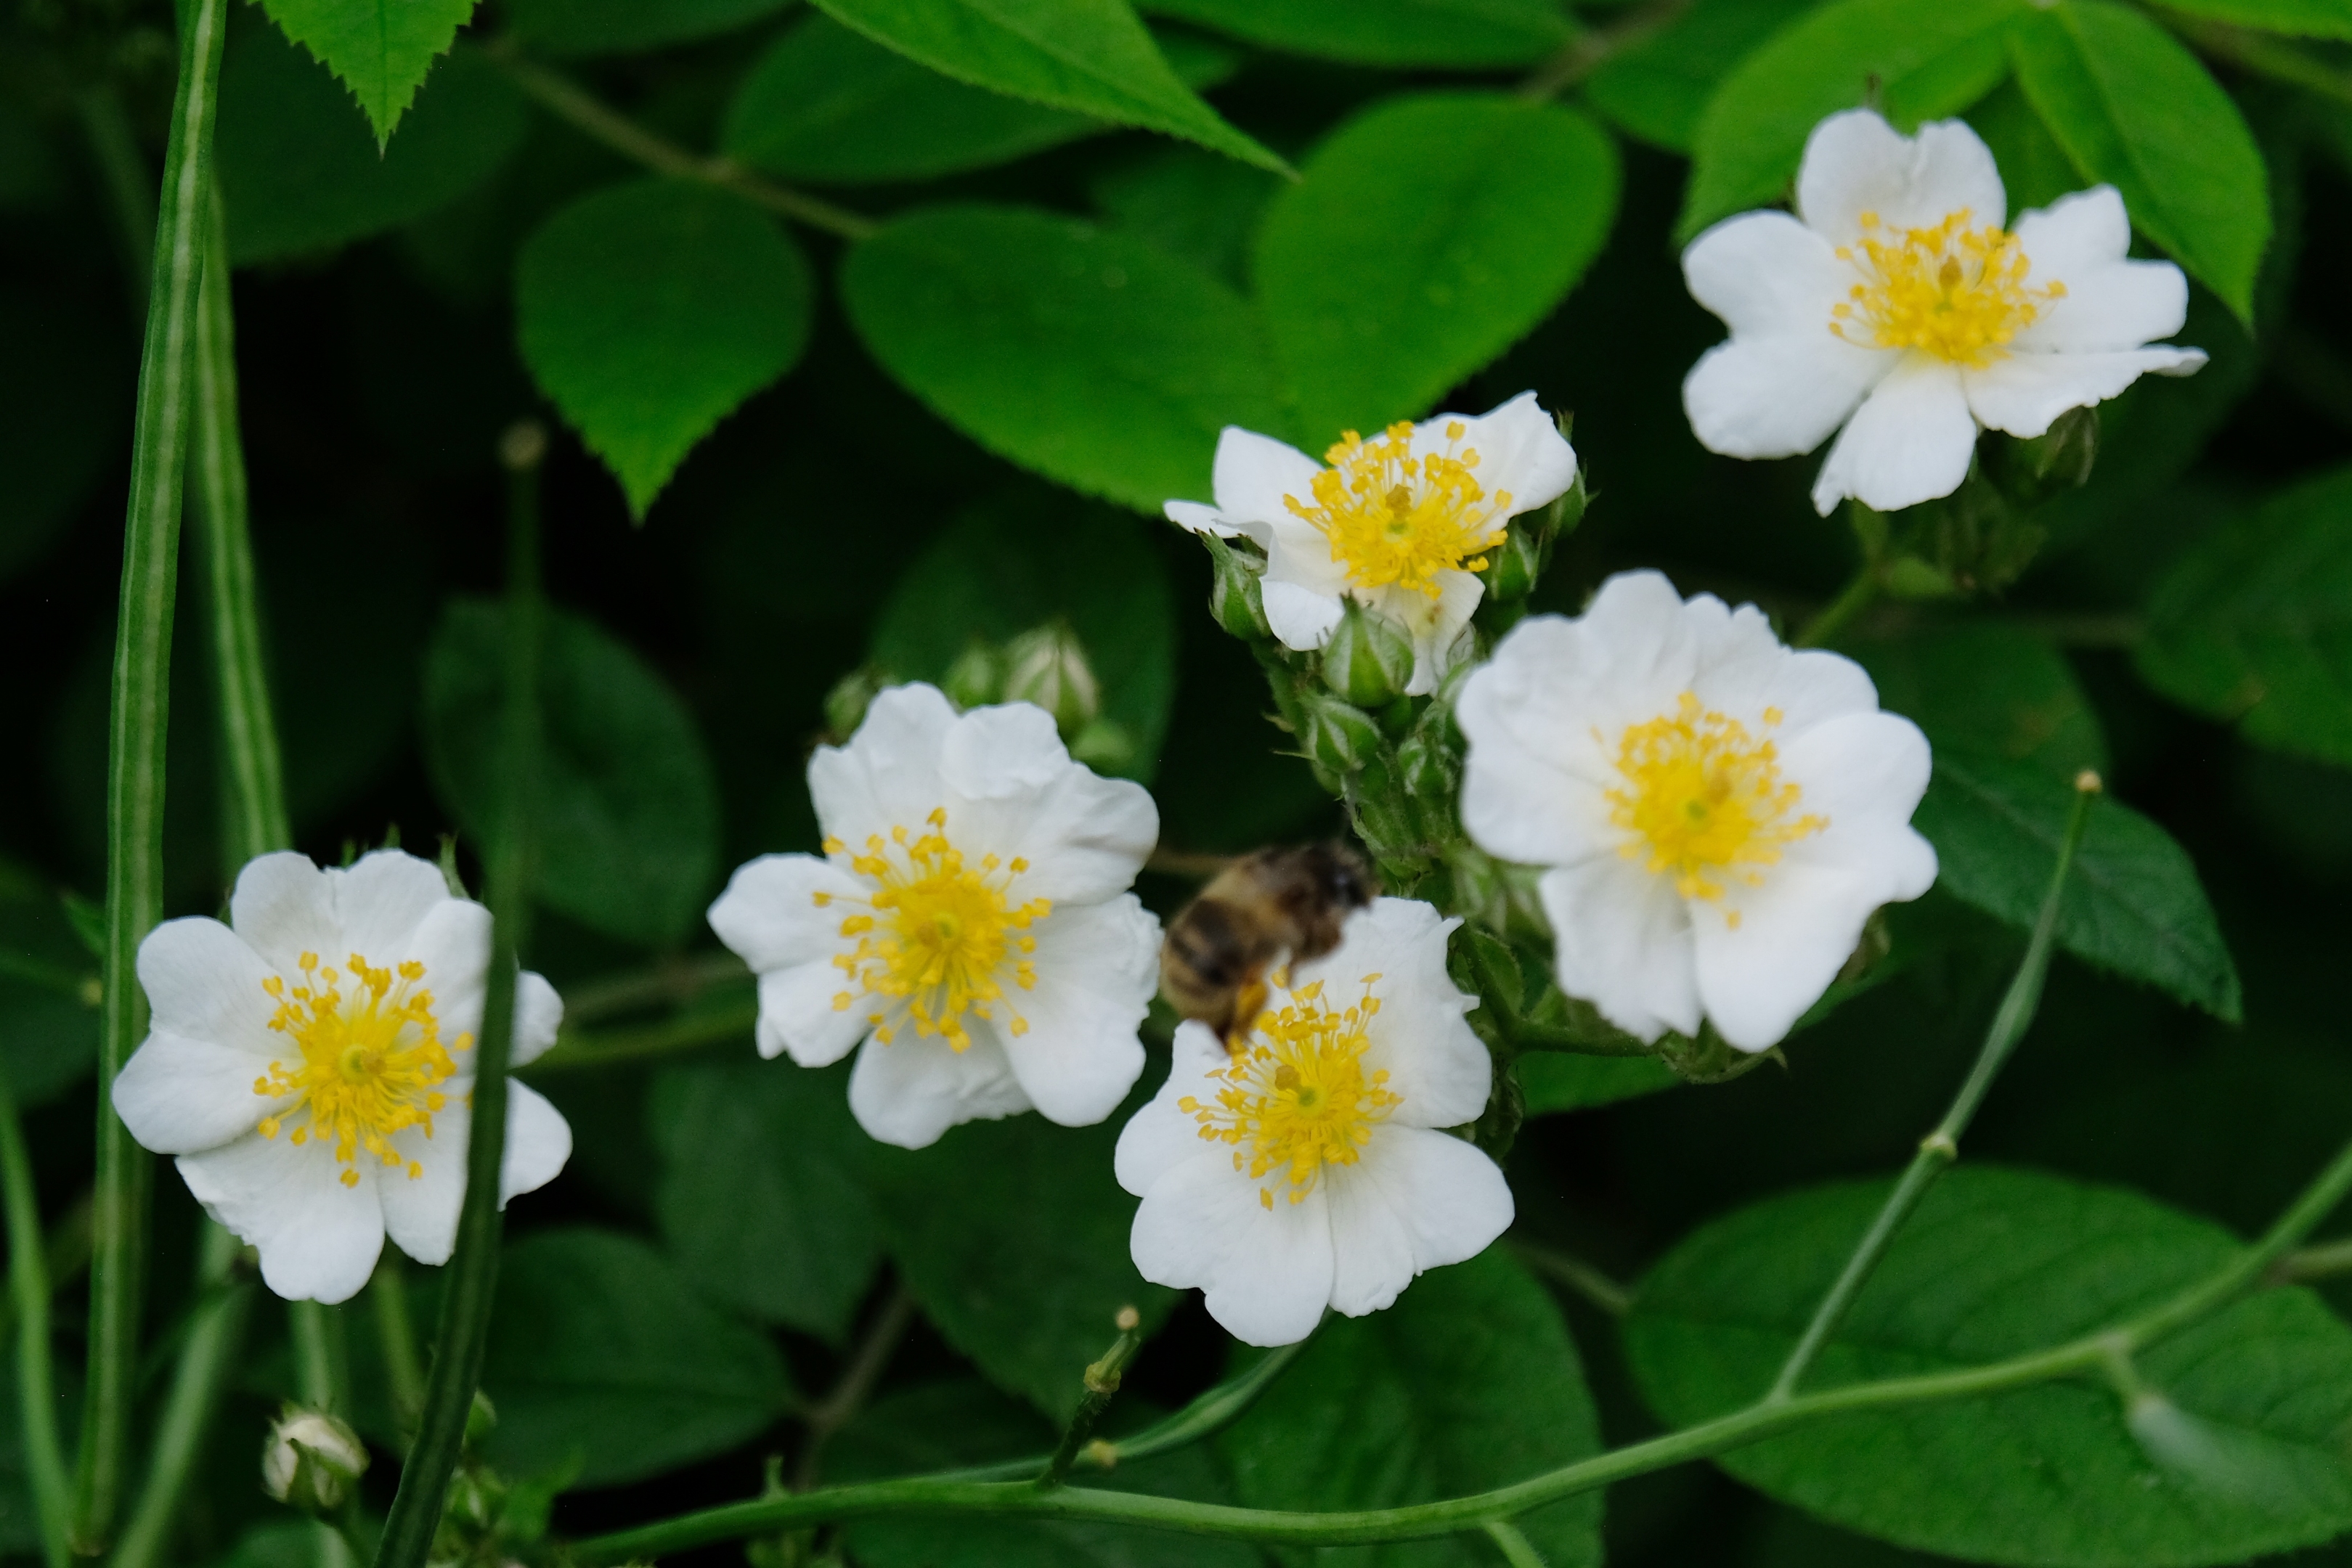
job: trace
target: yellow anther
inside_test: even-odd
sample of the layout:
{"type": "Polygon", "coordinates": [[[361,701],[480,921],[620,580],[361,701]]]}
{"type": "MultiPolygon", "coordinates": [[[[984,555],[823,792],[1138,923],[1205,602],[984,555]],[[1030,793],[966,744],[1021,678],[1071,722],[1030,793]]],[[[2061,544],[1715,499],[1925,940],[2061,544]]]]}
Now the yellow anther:
{"type": "MultiPolygon", "coordinates": [[[[1824,830],[1828,820],[1817,815],[1791,815],[1802,794],[1799,785],[1780,779],[1774,742],[1754,737],[1738,721],[1706,709],[1695,694],[1685,692],[1674,713],[1626,727],[1620,739],[1617,767],[1624,786],[1606,791],[1613,823],[1630,833],[1620,852],[1627,858],[1643,860],[1651,873],[1671,876],[1678,894],[1715,902],[1724,897],[1727,878],[1755,886],[1763,880],[1759,868],[1779,862],[1784,845],[1824,830]]],[[[1773,711],[1767,710],[1767,726],[1779,722],[1773,711]]]]}
{"type": "Polygon", "coordinates": [[[1883,231],[1876,213],[1859,214],[1863,235],[1856,246],[1839,246],[1834,254],[1861,275],[1843,301],[1832,307],[1830,329],[1841,338],[1865,347],[1921,350],[1948,362],[1981,369],[2006,356],[2015,337],[2066,290],[2061,281],[2032,288],[2025,283],[2032,266],[2014,235],[1993,226],[1969,228],[1969,210],[1963,207],[1933,227],[1883,231]]]}
{"type": "MultiPolygon", "coordinates": [[[[303,1147],[314,1137],[331,1146],[345,1186],[358,1184],[358,1156],[362,1150],[388,1169],[407,1164],[414,1177],[422,1168],[397,1153],[389,1140],[413,1126],[432,1134],[432,1117],[446,1102],[435,1087],[454,1075],[455,1065],[439,1037],[431,992],[416,986],[426,974],[422,963],[409,959],[390,969],[374,967],[359,953],[348,958],[353,991],[343,993],[337,970],[319,967],[316,954],[303,954],[299,966],[307,973],[316,970],[317,988],[296,988],[289,998],[274,976],[262,988],[279,1003],[268,1027],[291,1037],[299,1060],[272,1061],[269,1071],[253,1083],[257,1096],[293,1099],[293,1105],[258,1119],[256,1131],[273,1139],[289,1118],[299,1116],[289,1142],[303,1147]]],[[[468,1049],[471,1036],[460,1036],[455,1049],[468,1049]]]]}
{"type": "MultiPolygon", "coordinates": [[[[1387,1088],[1387,1071],[1364,1072],[1362,1059],[1369,1044],[1363,1028],[1378,1007],[1369,993],[1358,1006],[1338,1011],[1322,1000],[1319,982],[1293,994],[1286,1007],[1259,1013],[1241,1053],[1206,1076],[1214,1089],[1213,1104],[1189,1095],[1179,1101],[1179,1110],[1196,1120],[1202,1139],[1232,1145],[1234,1168],[1253,1178],[1286,1185],[1290,1203],[1304,1202],[1328,1166],[1356,1164],[1377,1124],[1387,1119],[1402,1097],[1387,1088]]],[[[1262,1206],[1273,1208],[1273,1183],[1260,1186],[1262,1206]]]]}
{"type": "Polygon", "coordinates": [[[1350,430],[1326,453],[1327,466],[1311,479],[1312,501],[1286,495],[1286,508],[1314,526],[1328,539],[1333,561],[1346,567],[1350,584],[1366,591],[1401,585],[1435,599],[1442,591],[1441,573],[1484,569],[1485,551],[1503,542],[1511,497],[1507,491],[1488,495],[1471,474],[1480,461],[1475,450],[1451,450],[1467,433],[1464,423],[1453,420],[1444,427],[1449,451],[1413,455],[1413,425],[1400,421],[1369,444],[1350,430]]]}

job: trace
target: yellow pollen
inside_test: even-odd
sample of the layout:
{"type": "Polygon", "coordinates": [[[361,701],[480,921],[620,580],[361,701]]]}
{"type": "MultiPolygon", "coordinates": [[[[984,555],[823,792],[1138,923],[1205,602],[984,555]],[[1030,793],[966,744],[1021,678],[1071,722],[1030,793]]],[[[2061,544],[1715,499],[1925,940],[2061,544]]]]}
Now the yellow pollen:
{"type": "MultiPolygon", "coordinates": [[[[818,908],[839,903],[856,907],[837,926],[856,946],[832,961],[858,989],[843,989],[832,998],[835,1010],[849,1011],[861,995],[905,999],[918,1037],[940,1036],[958,1052],[971,1045],[967,1018],[994,1018],[992,1008],[1006,1001],[1006,982],[1025,990],[1036,985],[1030,926],[1051,913],[1051,901],[1041,897],[1016,904],[1010,896],[1013,882],[1029,868],[1024,859],[1003,864],[992,854],[972,864],[946,837],[946,812],[935,809],[919,835],[901,826],[868,838],[863,853],[851,856],[848,869],[868,884],[865,896],[815,894],[818,908]]],[[[887,1046],[895,1033],[879,1009],[866,1015],[877,1040],[887,1046]]],[[[1006,1005],[1006,1023],[1014,1035],[1025,1034],[1028,1023],[1006,1005]]],[[[828,854],[846,852],[839,840],[826,840],[828,854]]]]}
{"type": "MultiPolygon", "coordinates": [[[[1650,873],[1671,876],[1680,896],[1713,902],[1723,899],[1727,879],[1760,886],[1760,869],[1779,862],[1784,845],[1824,830],[1828,819],[1816,814],[1791,815],[1801,797],[1801,786],[1780,779],[1775,743],[1720,713],[1706,710],[1695,694],[1685,692],[1673,714],[1627,727],[1620,739],[1616,766],[1625,784],[1606,793],[1614,824],[1630,832],[1620,852],[1625,858],[1643,860],[1650,873]]],[[[1763,720],[1768,730],[1780,722],[1778,709],[1767,709],[1763,720]]],[[[1737,911],[1726,917],[1737,928],[1737,911]]]]}
{"type": "Polygon", "coordinates": [[[1387,1071],[1363,1071],[1367,1023],[1381,1009],[1368,980],[1364,1000],[1342,1012],[1323,1000],[1321,981],[1293,993],[1287,1006],[1258,1014],[1243,1051],[1207,1076],[1213,1088],[1210,1101],[1186,1095],[1178,1108],[1199,1123],[1201,1139],[1233,1145],[1234,1168],[1255,1180],[1276,1179],[1260,1187],[1261,1206],[1273,1208],[1275,1186],[1287,1185],[1289,1203],[1303,1202],[1328,1166],[1357,1164],[1375,1125],[1386,1120],[1402,1098],[1387,1088],[1387,1071]]]}
{"type": "Polygon", "coordinates": [[[1311,479],[1312,504],[1286,495],[1284,506],[1327,536],[1334,562],[1345,565],[1351,586],[1368,592],[1398,584],[1435,599],[1442,593],[1441,572],[1482,570],[1488,563],[1484,552],[1503,542],[1512,497],[1505,490],[1487,495],[1473,474],[1481,460],[1475,449],[1456,449],[1467,428],[1457,420],[1445,426],[1446,450],[1414,455],[1412,424],[1400,421],[1369,444],[1350,430],[1325,454],[1328,465],[1311,479]]]}
{"type": "MultiPolygon", "coordinates": [[[[410,1180],[422,1176],[421,1165],[393,1148],[390,1139],[413,1126],[432,1136],[432,1117],[448,1103],[437,1087],[454,1075],[455,1066],[439,1036],[431,991],[421,988],[425,967],[411,959],[392,969],[375,967],[356,952],[349,956],[350,992],[335,967],[321,967],[315,954],[303,954],[298,963],[307,983],[289,990],[276,976],[263,982],[263,989],[278,1002],[268,1028],[291,1036],[300,1060],[276,1061],[254,1083],[255,1094],[271,1099],[294,1096],[292,1105],[258,1119],[256,1131],[273,1140],[290,1119],[300,1118],[289,1133],[291,1145],[331,1144],[343,1186],[357,1186],[362,1151],[388,1169],[404,1169],[410,1180]]],[[[455,1051],[469,1049],[469,1035],[454,1041],[455,1051]]]]}
{"type": "Polygon", "coordinates": [[[1931,228],[1890,229],[1873,212],[1858,214],[1864,233],[1856,246],[1841,246],[1834,253],[1861,275],[1843,300],[1832,307],[1830,330],[1846,341],[1878,349],[1919,350],[1948,362],[1979,369],[2007,356],[2013,338],[2067,292],[2062,281],[2031,288],[2025,284],[2032,265],[2014,235],[1991,225],[1969,229],[1970,209],[1962,208],[1931,228]]]}

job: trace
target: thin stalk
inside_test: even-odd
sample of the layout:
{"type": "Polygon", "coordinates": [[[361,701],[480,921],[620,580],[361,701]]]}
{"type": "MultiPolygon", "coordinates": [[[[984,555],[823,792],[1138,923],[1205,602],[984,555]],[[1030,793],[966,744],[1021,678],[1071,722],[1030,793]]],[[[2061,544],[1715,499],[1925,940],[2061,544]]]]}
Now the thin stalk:
{"type": "Polygon", "coordinates": [[[523,1070],[532,1079],[580,1069],[655,1060],[749,1035],[757,1021],[757,999],[748,994],[740,1002],[710,1008],[687,1016],[646,1026],[595,1031],[566,1031],[553,1049],[523,1070]]]}
{"type": "Polygon", "coordinates": [[[1492,1521],[1484,1525],[1484,1531],[1496,1547],[1511,1568],[1547,1568],[1545,1562],[1534,1546],[1516,1525],[1507,1521],[1492,1521]]]}
{"type": "Polygon", "coordinates": [[[1958,1159],[1959,1141],[1993,1081],[2029,1027],[2037,1009],[2054,943],[2056,925],[2072,864],[2101,782],[2087,769],[2076,779],[2076,797],[2025,955],[1991,1022],[1976,1061],[1938,1125],[1925,1139],[1782,1366],[1767,1401],[1789,1399],[1927,1190],[1958,1159]]]}
{"type": "MultiPolygon", "coordinates": [[[[139,390],[110,713],[107,914],[99,1069],[100,1084],[110,1083],[145,1031],[145,999],[135,975],[138,946],[162,912],[162,837],[170,659],[183,479],[189,441],[190,382],[207,226],[211,145],[226,0],[192,0],[184,9],[181,62],[165,162],[139,390]]],[[[128,1467],[151,1163],[100,1093],[98,1107],[88,1378],[71,1535],[77,1552],[100,1552],[112,1531],[128,1467]]]]}
{"type": "Polygon", "coordinates": [[[714,985],[751,979],[751,971],[738,956],[724,951],[664,959],[650,969],[565,988],[565,1022],[583,1025],[602,1018],[664,1004],[681,1005],[690,1002],[714,985]]]}
{"type": "Polygon", "coordinates": [[[2339,1239],[2298,1249],[2280,1259],[2273,1268],[2271,1277],[2279,1283],[2304,1283],[2352,1272],[2352,1239],[2339,1239]]]}
{"type": "Polygon", "coordinates": [[[1654,0],[1634,9],[1606,27],[1581,31],[1550,58],[1532,71],[1517,89],[1518,97],[1533,100],[1546,100],[1582,82],[1606,61],[1642,42],[1671,24],[1687,8],[1688,0],[1654,0]]]}
{"type": "Polygon", "coordinates": [[[1866,563],[1830,603],[1818,612],[1793,638],[1790,645],[1801,648],[1822,647],[1834,641],[1850,623],[1875,602],[1882,590],[1875,563],[1866,563]]]}
{"type": "Polygon", "coordinates": [[[915,1317],[915,1303],[911,1293],[901,1281],[893,1290],[859,1343],[832,1392],[805,1413],[806,1436],[793,1484],[793,1490],[806,1490],[814,1486],[824,1448],[832,1437],[862,1409],[915,1317]]]}
{"type": "Polygon", "coordinates": [[[295,1358],[298,1398],[307,1407],[348,1420],[352,1415],[346,1333],[340,1308],[313,1301],[288,1301],[289,1328],[295,1358]]]}
{"type": "Polygon", "coordinates": [[[370,1283],[369,1292],[396,1427],[405,1435],[413,1430],[423,1404],[425,1382],[405,1294],[404,1272],[395,1250],[387,1248],[370,1283]]]}
{"type": "Polygon", "coordinates": [[[0,1186],[4,1186],[9,1244],[11,1296],[16,1319],[16,1364],[26,1469],[34,1498],[43,1555],[49,1568],[63,1568],[68,1559],[68,1532],[72,1496],[58,1431],[56,1404],[51,1379],[49,1299],[51,1287],[33,1174],[17,1112],[5,1078],[0,1078],[0,1186]]]}
{"type": "Polygon", "coordinates": [[[1118,1338],[1105,1354],[1084,1370],[1082,1396],[1059,1443],[1034,1482],[1041,1490],[1061,1486],[1082,1448],[1089,1442],[1094,1427],[1121,1385],[1124,1367],[1142,1344],[1139,1312],[1132,1306],[1125,1306],[1117,1313],[1118,1338]]]}
{"type": "Polygon", "coordinates": [[[507,1114],[509,1066],[520,955],[528,933],[540,739],[539,678],[541,606],[537,466],[545,446],[544,434],[532,424],[510,430],[500,447],[509,471],[509,544],[502,748],[502,822],[489,855],[485,894],[493,919],[493,945],[477,1061],[467,1155],[467,1182],[418,1426],[374,1562],[378,1568],[423,1568],[436,1532],[480,1375],[496,1282],[501,1221],[499,1186],[507,1114]]]}
{"type": "Polygon", "coordinates": [[[231,1280],[236,1244],[226,1230],[211,1226],[205,1232],[199,1267],[200,1298],[161,1414],[155,1423],[147,1477],[136,1507],[111,1557],[110,1568],[160,1568],[167,1560],[173,1526],[202,1449],[205,1434],[232,1374],[254,1303],[255,1287],[231,1280]]]}
{"type": "Polygon", "coordinates": [[[1634,1295],[1631,1289],[1581,1260],[1556,1249],[1533,1243],[1513,1240],[1513,1249],[1524,1263],[1570,1290],[1609,1316],[1623,1318],[1633,1308],[1634,1295]]]}

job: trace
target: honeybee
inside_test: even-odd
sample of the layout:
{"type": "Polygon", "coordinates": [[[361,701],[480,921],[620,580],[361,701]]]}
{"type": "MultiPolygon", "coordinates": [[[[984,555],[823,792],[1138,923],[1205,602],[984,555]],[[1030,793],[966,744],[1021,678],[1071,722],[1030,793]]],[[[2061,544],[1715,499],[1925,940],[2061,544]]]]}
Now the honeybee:
{"type": "Polygon", "coordinates": [[[1211,1025],[1233,1051],[1263,1009],[1269,994],[1266,977],[1272,967],[1318,958],[1338,946],[1346,917],[1380,896],[1380,882],[1369,863],[1352,848],[1336,841],[1304,846],[1266,848],[1249,854],[1221,872],[1165,930],[1160,969],[1161,993],[1181,1016],[1211,1025]]]}

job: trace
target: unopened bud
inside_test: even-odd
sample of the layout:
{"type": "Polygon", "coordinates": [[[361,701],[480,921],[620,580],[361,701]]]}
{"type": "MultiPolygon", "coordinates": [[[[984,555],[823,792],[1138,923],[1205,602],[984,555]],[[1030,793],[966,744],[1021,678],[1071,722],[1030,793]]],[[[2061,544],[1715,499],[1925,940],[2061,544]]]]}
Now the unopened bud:
{"type": "Polygon", "coordinates": [[[2087,407],[2070,410],[2055,418],[2042,436],[1995,443],[2003,489],[2015,504],[2028,507],[2088,482],[2096,461],[2100,431],[2098,411],[2087,407]]]}
{"type": "Polygon", "coordinates": [[[836,744],[846,741],[856,731],[874,698],[893,682],[887,673],[869,665],[862,666],[841,678],[826,694],[822,706],[828,737],[836,744]]]}
{"type": "Polygon", "coordinates": [[[1223,538],[1204,534],[1202,538],[1213,561],[1213,582],[1209,606],[1213,620],[1230,633],[1245,641],[1264,640],[1272,634],[1263,609],[1261,575],[1264,564],[1237,549],[1223,538]]]}
{"type": "Polygon", "coordinates": [[[1005,702],[1030,702],[1050,713],[1066,740],[1076,737],[1099,715],[1101,699],[1099,685],[1079,640],[1066,623],[1057,621],[1019,635],[1005,649],[1003,695],[1005,702]]]}
{"type": "Polygon", "coordinates": [[[1549,552],[1548,528],[1532,515],[1512,520],[1502,542],[1489,552],[1489,564],[1482,573],[1487,597],[1498,603],[1511,603],[1524,597],[1535,588],[1549,552]]]}
{"type": "Polygon", "coordinates": [[[1447,798],[1458,779],[1456,758],[1427,727],[1418,727],[1398,747],[1397,761],[1399,777],[1407,793],[1419,800],[1436,800],[1447,798]]]}
{"type": "Polygon", "coordinates": [[[1005,663],[1003,652],[977,639],[970,643],[950,666],[940,682],[940,689],[958,708],[967,710],[1001,702],[1004,692],[1005,663]]]}
{"type": "Polygon", "coordinates": [[[1378,725],[1369,715],[1341,701],[1317,694],[1306,695],[1300,705],[1307,724],[1307,749],[1312,759],[1339,778],[1359,771],[1381,754],[1381,737],[1378,725]]]}
{"type": "Polygon", "coordinates": [[[265,1445],[261,1464],[264,1489],[271,1498],[308,1512],[327,1512],[340,1508],[353,1484],[368,1467],[370,1455],[350,1426],[324,1413],[289,1405],[276,1422],[265,1445]]]}
{"type": "Polygon", "coordinates": [[[1068,748],[1073,758],[1099,773],[1125,775],[1137,760],[1138,747],[1134,737],[1125,726],[1107,718],[1096,718],[1068,741],[1068,748]]]}
{"type": "Polygon", "coordinates": [[[1392,702],[1411,680],[1415,654],[1408,636],[1387,617],[1365,609],[1351,598],[1342,598],[1342,615],[1323,652],[1321,672],[1328,688],[1360,708],[1378,708],[1392,702]]]}

